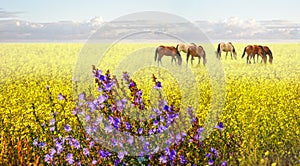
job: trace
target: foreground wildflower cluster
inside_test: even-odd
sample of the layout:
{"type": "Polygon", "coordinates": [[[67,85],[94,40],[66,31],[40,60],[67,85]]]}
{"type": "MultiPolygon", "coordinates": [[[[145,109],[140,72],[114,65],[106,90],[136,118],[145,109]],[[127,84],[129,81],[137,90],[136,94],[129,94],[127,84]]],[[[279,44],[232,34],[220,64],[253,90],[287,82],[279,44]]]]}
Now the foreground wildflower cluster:
{"type": "MultiPolygon", "coordinates": [[[[33,144],[36,148],[44,153],[44,161],[48,164],[56,165],[62,163],[67,163],[71,165],[102,164],[127,165],[128,164],[162,164],[181,165],[190,163],[195,164],[205,161],[210,165],[216,162],[222,165],[226,165],[226,161],[220,161],[218,151],[214,147],[208,148],[205,154],[201,137],[204,128],[199,125],[198,119],[194,115],[193,108],[189,108],[186,111],[190,118],[191,128],[187,131],[181,131],[177,133],[171,132],[166,132],[175,121],[180,119],[180,112],[173,104],[169,104],[162,96],[161,92],[163,88],[162,83],[153,75],[154,88],[158,96],[157,104],[148,113],[142,97],[143,92],[131,78],[128,73],[124,73],[121,83],[115,77],[111,77],[109,70],[105,73],[93,67],[93,74],[95,78],[96,89],[95,98],[92,94],[80,93],[75,107],[72,111],[73,116],[77,119],[78,125],[73,127],[64,120],[63,130],[57,130],[57,118],[58,114],[55,112],[51,113],[51,119],[48,126],[52,141],[43,141],[38,138],[34,139],[33,144]],[[191,147],[198,151],[203,153],[204,158],[199,159],[191,157],[186,151],[191,147]],[[160,134],[169,138],[164,141],[157,140],[154,144],[148,139],[160,134]],[[135,115],[134,119],[132,114],[135,115]]],[[[62,102],[68,99],[62,94],[58,94],[58,100],[62,102]]],[[[224,129],[222,121],[215,128],[220,131],[224,129]]]]}

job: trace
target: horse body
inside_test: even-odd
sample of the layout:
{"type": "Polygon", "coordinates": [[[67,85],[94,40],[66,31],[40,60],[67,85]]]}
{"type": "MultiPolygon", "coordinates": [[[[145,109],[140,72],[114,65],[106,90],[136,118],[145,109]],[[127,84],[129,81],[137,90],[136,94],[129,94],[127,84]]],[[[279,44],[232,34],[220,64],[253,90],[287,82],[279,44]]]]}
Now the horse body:
{"type": "Polygon", "coordinates": [[[191,63],[192,64],[193,64],[192,62],[194,58],[194,57],[198,57],[198,64],[200,64],[200,59],[203,58],[203,65],[205,65],[207,61],[206,56],[205,50],[204,50],[202,46],[190,46],[187,51],[187,66],[188,64],[188,60],[190,55],[192,56],[191,63]]]}
{"type": "Polygon", "coordinates": [[[155,62],[157,59],[158,63],[158,66],[160,62],[162,64],[161,60],[163,56],[171,56],[172,58],[171,63],[173,63],[173,59],[176,63],[176,58],[178,59],[178,63],[180,66],[182,61],[180,53],[177,50],[174,46],[166,46],[160,45],[162,46],[157,47],[155,53],[155,62]]]}
{"type": "Polygon", "coordinates": [[[235,59],[238,59],[236,58],[237,56],[236,51],[232,43],[230,42],[226,43],[222,42],[218,44],[217,54],[217,58],[221,59],[219,58],[221,58],[221,54],[222,52],[226,52],[226,60],[227,58],[228,52],[232,53],[231,54],[231,59],[233,59],[232,56],[233,53],[235,59]]]}
{"type": "Polygon", "coordinates": [[[192,46],[198,46],[194,43],[187,44],[183,43],[179,43],[181,44],[177,44],[176,48],[178,51],[179,52],[184,51],[182,52],[187,53],[189,47],[192,46]]]}
{"type": "Polygon", "coordinates": [[[264,61],[265,64],[266,62],[266,53],[264,49],[261,45],[249,45],[245,47],[244,50],[242,57],[243,58],[246,52],[247,54],[247,64],[250,63],[251,63],[251,58],[253,58],[255,64],[255,56],[257,53],[257,56],[261,56],[264,61]]]}

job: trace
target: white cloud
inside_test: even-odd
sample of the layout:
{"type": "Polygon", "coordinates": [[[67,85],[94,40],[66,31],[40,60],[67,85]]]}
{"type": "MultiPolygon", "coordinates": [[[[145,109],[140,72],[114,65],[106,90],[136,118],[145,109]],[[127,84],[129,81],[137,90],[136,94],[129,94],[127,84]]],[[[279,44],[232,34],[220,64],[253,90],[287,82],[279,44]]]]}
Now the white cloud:
{"type": "MultiPolygon", "coordinates": [[[[104,22],[103,17],[95,17],[87,21],[78,22],[70,21],[65,21],[46,23],[37,23],[20,20],[0,20],[0,37],[2,42],[9,41],[72,41],[85,40],[99,28],[104,22]]],[[[287,39],[300,40],[300,24],[295,23],[282,20],[268,21],[257,21],[253,19],[245,20],[235,17],[230,18],[218,21],[196,21],[195,23],[210,39],[217,40],[226,39],[230,40],[233,39],[242,40],[246,39],[261,40],[282,40],[287,39]]],[[[187,28],[178,28],[180,24],[176,29],[168,24],[151,25],[150,26],[145,22],[133,24],[129,22],[124,23],[118,24],[107,27],[107,31],[102,33],[105,37],[112,38],[119,37],[131,30],[138,29],[140,30],[151,27],[152,28],[156,26],[158,29],[167,31],[170,33],[183,33],[187,28]]],[[[193,32],[185,33],[185,37],[193,39],[193,32]]]]}

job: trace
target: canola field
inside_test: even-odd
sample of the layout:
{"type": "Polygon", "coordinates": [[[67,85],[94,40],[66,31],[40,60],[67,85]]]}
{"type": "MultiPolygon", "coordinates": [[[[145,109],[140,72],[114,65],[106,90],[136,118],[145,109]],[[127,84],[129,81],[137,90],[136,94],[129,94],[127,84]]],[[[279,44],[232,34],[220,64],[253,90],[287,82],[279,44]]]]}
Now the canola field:
{"type": "MultiPolygon", "coordinates": [[[[204,139],[200,139],[202,128],[207,119],[212,97],[211,82],[206,67],[201,63],[197,66],[197,59],[189,67],[195,77],[199,98],[194,98],[198,105],[194,111],[197,118],[190,129],[172,142],[170,148],[160,149],[156,154],[132,156],[127,152],[115,152],[102,146],[100,142],[93,139],[76,111],[79,102],[74,96],[74,88],[77,92],[85,88],[90,92],[98,90],[94,87],[90,87],[90,81],[78,88],[73,74],[79,61],[93,75],[92,65],[96,65],[103,73],[99,79],[108,80],[116,73],[119,83],[125,68],[136,84],[129,84],[130,90],[121,92],[129,94],[134,99],[143,99],[142,103],[133,101],[134,105],[149,108],[151,104],[151,95],[154,95],[153,88],[159,89],[161,82],[163,95],[169,106],[180,107],[182,96],[180,95],[181,87],[171,73],[164,70],[158,70],[154,61],[155,48],[161,44],[121,44],[108,51],[109,56],[103,57],[101,66],[97,66],[99,62],[89,62],[89,56],[77,58],[85,44],[30,43],[14,44],[0,44],[0,150],[0,165],[149,165],[273,165],[300,165],[300,61],[299,44],[267,44],[273,53],[273,64],[254,63],[246,65],[246,58],[240,58],[246,44],[237,44],[233,43],[237,52],[237,60],[232,60],[223,53],[221,63],[223,67],[226,84],[226,93],[224,106],[216,121],[212,121],[216,127],[204,139]],[[140,69],[134,73],[134,64],[144,60],[134,57],[142,54],[149,54],[153,67],[140,69]],[[132,51],[140,47],[149,47],[144,51],[132,51]],[[122,58],[126,53],[134,52],[126,59],[122,58]],[[104,74],[108,68],[113,75],[104,74]],[[140,88],[143,94],[136,96],[140,88]],[[153,74],[158,79],[153,83],[153,74]]],[[[121,131],[127,130],[140,136],[150,134],[150,127],[132,120],[130,123],[116,122],[120,114],[107,112],[103,118],[114,117],[112,124],[121,131]]],[[[181,53],[184,63],[180,66],[171,63],[171,57],[163,57],[163,65],[170,65],[176,71],[186,70],[186,54],[181,53]]],[[[109,96],[101,102],[107,103],[103,107],[111,109],[112,101],[109,97],[115,94],[105,82],[104,90],[109,96]]],[[[216,56],[214,50],[207,50],[207,56],[216,56]]],[[[174,112],[172,120],[176,117],[176,111],[168,108],[169,112],[174,112]]],[[[151,149],[143,144],[144,151],[151,149]]],[[[191,91],[190,96],[194,96],[197,92],[191,91]]],[[[91,50],[91,55],[98,50],[91,50]]],[[[102,85],[101,80],[98,85],[102,85]]]]}

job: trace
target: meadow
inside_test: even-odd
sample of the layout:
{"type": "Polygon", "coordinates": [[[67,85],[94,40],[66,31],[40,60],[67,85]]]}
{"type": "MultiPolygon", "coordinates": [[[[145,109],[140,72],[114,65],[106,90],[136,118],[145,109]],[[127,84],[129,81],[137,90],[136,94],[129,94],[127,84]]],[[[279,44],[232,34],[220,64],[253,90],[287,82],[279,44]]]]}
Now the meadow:
{"type": "MultiPolygon", "coordinates": [[[[0,133],[0,165],[45,165],[49,164],[60,165],[70,164],[125,165],[167,164],[210,165],[300,165],[300,159],[300,63],[299,44],[267,44],[273,52],[273,64],[246,64],[246,59],[241,59],[242,51],[247,44],[234,44],[238,53],[237,60],[225,59],[225,53],[222,53],[222,63],[226,85],[226,93],[224,106],[216,119],[212,120],[213,125],[220,126],[215,128],[202,140],[195,138],[193,128],[200,129],[206,122],[212,100],[212,82],[205,66],[197,64],[197,59],[189,67],[195,79],[196,91],[188,91],[190,98],[197,95],[190,104],[195,106],[195,113],[197,120],[188,132],[188,136],[179,144],[171,147],[176,151],[174,159],[164,150],[157,155],[135,156],[126,155],[121,157],[112,151],[102,149],[101,144],[93,141],[83,126],[78,114],[74,113],[74,108],[78,107],[78,100],[73,96],[84,89],[90,91],[97,90],[90,82],[82,83],[79,88],[73,75],[83,70],[92,74],[92,65],[96,65],[104,74],[108,68],[112,74],[116,74],[119,81],[121,80],[123,73],[127,71],[136,83],[137,87],[144,92],[141,97],[146,108],[151,107],[151,96],[156,94],[152,89],[158,83],[153,81],[153,73],[162,85],[162,93],[169,104],[173,103],[176,109],[185,102],[184,97],[181,93],[182,89],[181,79],[176,80],[171,72],[161,69],[157,69],[154,59],[154,48],[160,44],[121,44],[109,50],[106,57],[103,57],[99,66],[97,61],[89,60],[88,55],[78,59],[78,55],[84,51],[83,44],[27,43],[28,44],[0,44],[0,133]],[[149,57],[152,67],[144,68],[136,64],[143,64],[144,60],[137,56],[150,53],[149,57]],[[63,144],[63,150],[59,151],[57,144],[61,139],[72,142],[63,144]],[[78,64],[86,66],[78,69],[78,64]],[[145,50],[138,49],[146,46],[145,50]],[[95,142],[93,146],[91,146],[91,142],[95,142]],[[74,145],[75,141],[79,146],[74,145]]],[[[183,62],[182,66],[171,65],[171,57],[163,57],[163,64],[177,71],[186,71],[185,60],[186,55],[182,52],[183,62]]],[[[133,121],[131,132],[138,131],[137,123],[133,121]]],[[[215,56],[214,51],[208,49],[207,56],[215,56]]],[[[101,54],[97,49],[87,55],[101,54]]],[[[123,93],[136,92],[132,89],[123,93]]],[[[182,86],[186,89],[190,86],[182,86]]],[[[107,78],[111,77],[103,74],[107,78]]]]}

